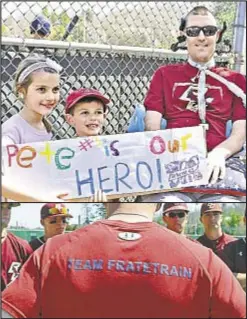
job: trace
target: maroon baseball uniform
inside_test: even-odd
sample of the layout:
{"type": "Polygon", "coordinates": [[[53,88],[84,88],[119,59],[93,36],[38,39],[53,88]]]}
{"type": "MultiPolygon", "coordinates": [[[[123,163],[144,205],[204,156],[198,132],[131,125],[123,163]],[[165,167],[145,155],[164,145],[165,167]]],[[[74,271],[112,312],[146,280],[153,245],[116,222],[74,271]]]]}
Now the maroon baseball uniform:
{"type": "MultiPolygon", "coordinates": [[[[163,66],[156,70],[152,79],[144,104],[147,110],[152,111],[156,111],[162,114],[167,121],[167,129],[196,126],[200,123],[197,104],[198,80],[197,75],[199,70],[188,63],[184,64],[176,64],[163,66]]],[[[206,120],[210,128],[206,131],[207,147],[209,152],[211,150],[226,139],[226,124],[228,120],[236,121],[239,120],[246,120],[246,110],[240,98],[236,96],[223,84],[209,75],[207,75],[206,82],[206,91],[205,95],[206,103],[206,120]]],[[[246,89],[246,81],[244,76],[234,71],[220,67],[215,67],[210,70],[240,87],[245,93],[246,89]]]]}
{"type": "Polygon", "coordinates": [[[19,273],[21,267],[28,258],[33,251],[31,247],[29,246],[28,242],[20,238],[9,232],[8,232],[6,237],[1,246],[2,251],[1,252],[1,290],[3,290],[12,282],[18,277],[19,273]]]}
{"type": "Polygon", "coordinates": [[[206,234],[203,235],[198,238],[197,241],[201,243],[204,246],[211,249],[216,253],[223,250],[226,245],[231,242],[236,241],[236,238],[232,236],[225,233],[223,233],[221,237],[220,237],[216,240],[212,240],[207,237],[206,234]]]}
{"type": "Polygon", "coordinates": [[[48,240],[40,249],[36,250],[22,269],[19,278],[9,287],[4,292],[2,298],[2,308],[14,317],[23,318],[66,318],[168,318],[237,318],[244,318],[246,314],[246,307],[245,294],[227,266],[210,250],[166,229],[158,224],[149,222],[129,223],[118,221],[102,220],[70,233],[54,237],[48,240]],[[225,289],[227,283],[228,289],[225,289]]]}

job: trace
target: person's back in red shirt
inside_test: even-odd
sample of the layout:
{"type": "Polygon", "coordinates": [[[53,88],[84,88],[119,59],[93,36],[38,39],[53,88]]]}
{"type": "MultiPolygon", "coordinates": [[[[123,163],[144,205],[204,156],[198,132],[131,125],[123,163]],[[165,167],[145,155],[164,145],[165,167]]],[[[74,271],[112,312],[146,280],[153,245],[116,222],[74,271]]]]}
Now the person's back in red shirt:
{"type": "Polygon", "coordinates": [[[79,318],[169,318],[237,318],[245,317],[245,294],[227,266],[210,250],[190,241],[182,236],[174,233],[157,224],[150,222],[127,223],[122,221],[106,220],[100,221],[71,233],[54,237],[36,251],[22,269],[20,277],[4,292],[2,300],[3,309],[13,316],[22,318],[27,317],[38,318],[41,312],[41,317],[60,318],[70,317],[79,318]],[[225,289],[226,283],[229,289],[225,289]]]}

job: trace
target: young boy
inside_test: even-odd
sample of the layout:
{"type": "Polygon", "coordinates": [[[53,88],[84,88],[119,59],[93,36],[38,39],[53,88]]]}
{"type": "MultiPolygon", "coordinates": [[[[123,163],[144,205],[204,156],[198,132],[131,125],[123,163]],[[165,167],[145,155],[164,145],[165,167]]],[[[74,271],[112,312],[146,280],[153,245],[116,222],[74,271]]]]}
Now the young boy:
{"type": "MultiPolygon", "coordinates": [[[[65,113],[66,120],[69,124],[75,128],[76,134],[78,137],[91,136],[95,136],[100,135],[103,126],[107,111],[110,100],[95,89],[82,88],[77,90],[72,91],[68,96],[66,100],[65,113]]],[[[107,198],[105,194],[100,190],[91,197],[91,201],[96,202],[106,202],[107,198]]],[[[59,199],[60,198],[64,199],[65,194],[59,195],[59,199]]],[[[75,199],[71,201],[81,201],[81,199],[75,199]]]]}
{"type": "Polygon", "coordinates": [[[69,124],[75,128],[78,137],[91,136],[95,136],[99,135],[104,123],[105,118],[107,109],[107,104],[110,103],[110,100],[104,96],[98,91],[93,89],[81,88],[83,89],[76,90],[69,94],[66,100],[65,112],[66,119],[69,124]]]}

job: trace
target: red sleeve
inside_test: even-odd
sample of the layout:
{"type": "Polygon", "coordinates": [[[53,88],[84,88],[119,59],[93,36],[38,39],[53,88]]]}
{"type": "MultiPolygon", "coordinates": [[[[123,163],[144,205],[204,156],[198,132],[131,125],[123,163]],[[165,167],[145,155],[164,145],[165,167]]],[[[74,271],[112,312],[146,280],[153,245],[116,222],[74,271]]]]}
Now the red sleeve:
{"type": "Polygon", "coordinates": [[[24,248],[27,255],[28,256],[30,256],[33,252],[33,250],[29,244],[25,239],[23,242],[22,240],[22,244],[24,248]]]}
{"type": "Polygon", "coordinates": [[[162,69],[163,71],[164,67],[158,68],[155,72],[151,81],[150,86],[144,101],[144,105],[147,111],[156,111],[162,114],[164,113],[164,106],[165,108],[164,101],[163,80],[163,74],[162,69]]]}
{"type": "Polygon", "coordinates": [[[40,290],[41,282],[39,264],[40,256],[43,250],[41,248],[33,253],[29,259],[24,265],[21,270],[18,278],[3,291],[2,296],[2,309],[9,313],[9,314],[15,318],[40,318],[40,290]]]}
{"type": "MultiPolygon", "coordinates": [[[[238,97],[234,94],[233,103],[232,121],[234,122],[238,120],[246,120],[246,107],[244,107],[242,99],[238,97]]],[[[239,73],[237,73],[235,78],[235,82],[234,83],[239,87],[246,93],[246,77],[243,75],[239,73]]]]}
{"type": "Polygon", "coordinates": [[[230,270],[218,256],[216,256],[211,250],[211,262],[209,266],[209,270],[212,280],[212,287],[211,310],[211,318],[246,318],[246,295],[244,291],[239,283],[230,270]]]}

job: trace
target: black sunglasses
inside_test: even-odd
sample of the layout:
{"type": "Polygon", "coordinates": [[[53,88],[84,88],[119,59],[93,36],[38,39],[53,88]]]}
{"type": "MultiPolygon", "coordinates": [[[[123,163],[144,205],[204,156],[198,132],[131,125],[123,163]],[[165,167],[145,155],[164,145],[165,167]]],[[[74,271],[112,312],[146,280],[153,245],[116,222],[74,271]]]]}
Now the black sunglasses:
{"type": "Polygon", "coordinates": [[[171,218],[175,218],[176,216],[180,218],[184,218],[186,214],[185,212],[169,212],[171,213],[167,213],[167,216],[171,218]]]}
{"type": "MultiPolygon", "coordinates": [[[[50,219],[49,224],[56,224],[58,220],[56,219],[52,220],[51,221],[50,219]]],[[[63,224],[64,223],[68,223],[68,219],[64,217],[62,219],[63,224]]]]}
{"type": "Polygon", "coordinates": [[[185,29],[185,32],[188,37],[197,37],[200,33],[202,30],[206,37],[210,36],[214,36],[218,30],[219,29],[215,26],[211,26],[209,25],[207,26],[202,27],[196,26],[192,26],[185,29]]]}

